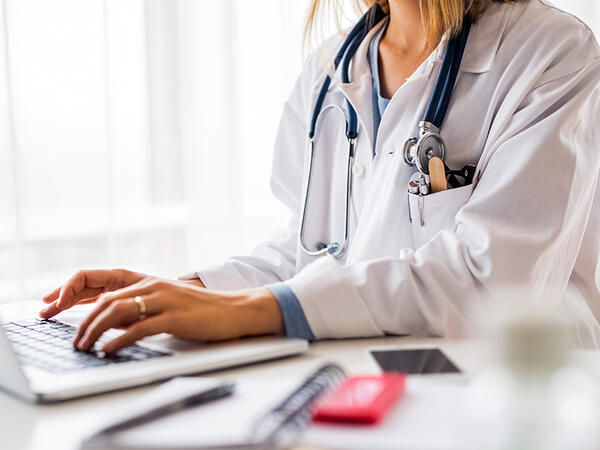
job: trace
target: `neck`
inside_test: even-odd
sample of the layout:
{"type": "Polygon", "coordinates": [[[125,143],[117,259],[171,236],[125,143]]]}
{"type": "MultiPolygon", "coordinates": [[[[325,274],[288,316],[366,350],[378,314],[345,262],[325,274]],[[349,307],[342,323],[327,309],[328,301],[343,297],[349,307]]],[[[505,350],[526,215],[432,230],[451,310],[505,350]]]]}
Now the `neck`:
{"type": "Polygon", "coordinates": [[[392,46],[402,53],[413,54],[418,54],[429,50],[427,43],[427,35],[422,21],[420,4],[421,2],[417,0],[389,0],[390,19],[387,29],[383,38],[387,44],[392,46]]]}

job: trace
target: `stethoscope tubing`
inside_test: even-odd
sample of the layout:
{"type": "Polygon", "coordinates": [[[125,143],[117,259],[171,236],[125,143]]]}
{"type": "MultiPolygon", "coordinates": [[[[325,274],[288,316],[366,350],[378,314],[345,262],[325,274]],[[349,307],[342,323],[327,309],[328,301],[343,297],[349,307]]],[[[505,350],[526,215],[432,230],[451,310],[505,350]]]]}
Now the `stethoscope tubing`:
{"type": "MultiPolygon", "coordinates": [[[[346,175],[345,219],[344,226],[344,240],[342,244],[336,242],[328,244],[322,243],[320,247],[315,250],[310,250],[304,241],[304,230],[312,177],[312,171],[316,147],[315,143],[316,139],[316,134],[309,142],[308,171],[305,188],[305,192],[302,209],[302,213],[298,238],[301,247],[304,252],[311,256],[320,256],[329,253],[334,256],[341,256],[345,251],[349,241],[350,199],[352,184],[351,172],[354,159],[354,151],[355,139],[348,139],[348,145],[346,175]]],[[[337,111],[345,122],[345,115],[343,110],[340,106],[332,104],[324,107],[318,117],[321,118],[326,111],[331,109],[337,111]]],[[[317,133],[320,120],[317,120],[315,131],[317,133]]]]}
{"type": "Polygon", "coordinates": [[[441,65],[439,73],[446,75],[437,79],[435,84],[434,89],[423,118],[423,122],[429,122],[439,129],[441,129],[452,95],[458,73],[470,31],[471,23],[470,15],[466,15],[463,20],[463,27],[459,36],[450,40],[441,65]]]}
{"type": "MultiPolygon", "coordinates": [[[[363,40],[374,24],[379,23],[380,20],[385,17],[385,13],[377,3],[372,8],[368,10],[351,30],[338,51],[334,59],[334,70],[335,72],[346,54],[354,55],[354,51],[348,53],[348,48],[354,43],[357,37],[360,37],[359,42],[363,40]],[[372,20],[373,24],[368,23],[372,20]]],[[[316,100],[310,124],[309,133],[309,137],[311,140],[314,136],[317,123],[317,119],[321,110],[331,82],[331,77],[327,73],[316,100]]]]}
{"type": "MultiPolygon", "coordinates": [[[[354,157],[355,141],[358,135],[358,120],[356,111],[348,99],[346,99],[348,107],[348,119],[340,107],[334,108],[339,111],[346,125],[345,131],[348,142],[346,176],[345,220],[344,225],[344,240],[342,244],[335,242],[328,244],[323,243],[315,250],[310,250],[304,241],[304,229],[311,183],[315,148],[315,141],[319,119],[321,115],[328,107],[323,108],[323,103],[331,82],[331,77],[327,74],[317,97],[311,120],[309,135],[310,140],[309,147],[308,172],[303,203],[301,220],[298,238],[300,245],[304,252],[311,256],[320,256],[328,253],[335,257],[343,256],[349,240],[350,200],[352,185],[352,178],[351,174],[354,157]]],[[[376,4],[373,8],[363,15],[359,21],[353,28],[343,43],[334,60],[334,70],[338,69],[340,62],[342,65],[341,72],[342,82],[349,83],[349,68],[352,57],[362,41],[371,28],[386,16],[380,6],[376,4]]]]}
{"type": "MultiPolygon", "coordinates": [[[[357,35],[349,47],[346,57],[342,61],[341,73],[342,83],[350,83],[349,71],[349,67],[351,59],[350,55],[353,55],[361,42],[360,36],[357,35]]],[[[346,134],[349,139],[355,139],[358,135],[358,119],[356,111],[350,101],[346,97],[346,102],[348,106],[348,113],[346,134]]]]}

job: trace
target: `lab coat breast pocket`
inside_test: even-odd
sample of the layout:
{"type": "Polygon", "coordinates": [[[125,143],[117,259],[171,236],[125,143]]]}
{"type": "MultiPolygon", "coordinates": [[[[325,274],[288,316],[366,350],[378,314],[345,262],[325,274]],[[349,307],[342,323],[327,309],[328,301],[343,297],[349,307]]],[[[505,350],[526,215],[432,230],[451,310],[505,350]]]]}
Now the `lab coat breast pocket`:
{"type": "Polygon", "coordinates": [[[472,184],[423,196],[408,193],[409,199],[409,210],[412,226],[413,240],[415,249],[427,243],[438,231],[447,230],[454,231],[457,225],[456,220],[456,216],[458,212],[466,203],[472,194],[474,185],[472,184]]]}

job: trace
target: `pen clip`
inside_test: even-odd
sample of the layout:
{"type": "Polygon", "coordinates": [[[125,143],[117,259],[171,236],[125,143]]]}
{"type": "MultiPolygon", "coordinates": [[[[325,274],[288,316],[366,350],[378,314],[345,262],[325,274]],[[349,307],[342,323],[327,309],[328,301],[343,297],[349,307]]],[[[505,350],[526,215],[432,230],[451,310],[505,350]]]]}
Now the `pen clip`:
{"type": "Polygon", "coordinates": [[[425,226],[424,217],[424,196],[428,195],[430,191],[429,181],[427,176],[420,172],[416,172],[412,175],[408,185],[407,205],[408,207],[409,223],[413,222],[410,198],[410,194],[417,195],[417,204],[419,212],[419,222],[421,227],[425,226]]]}

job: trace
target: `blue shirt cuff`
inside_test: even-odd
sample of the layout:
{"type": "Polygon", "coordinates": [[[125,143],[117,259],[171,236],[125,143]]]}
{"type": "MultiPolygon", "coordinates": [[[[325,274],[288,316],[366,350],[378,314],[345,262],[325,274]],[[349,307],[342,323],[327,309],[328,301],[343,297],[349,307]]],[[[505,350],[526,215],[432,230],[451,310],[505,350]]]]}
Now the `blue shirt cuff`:
{"type": "Polygon", "coordinates": [[[281,282],[264,286],[271,291],[275,296],[279,304],[285,328],[286,336],[304,339],[311,341],[315,341],[315,337],[311,329],[301,306],[296,296],[290,288],[285,284],[281,282]]]}

